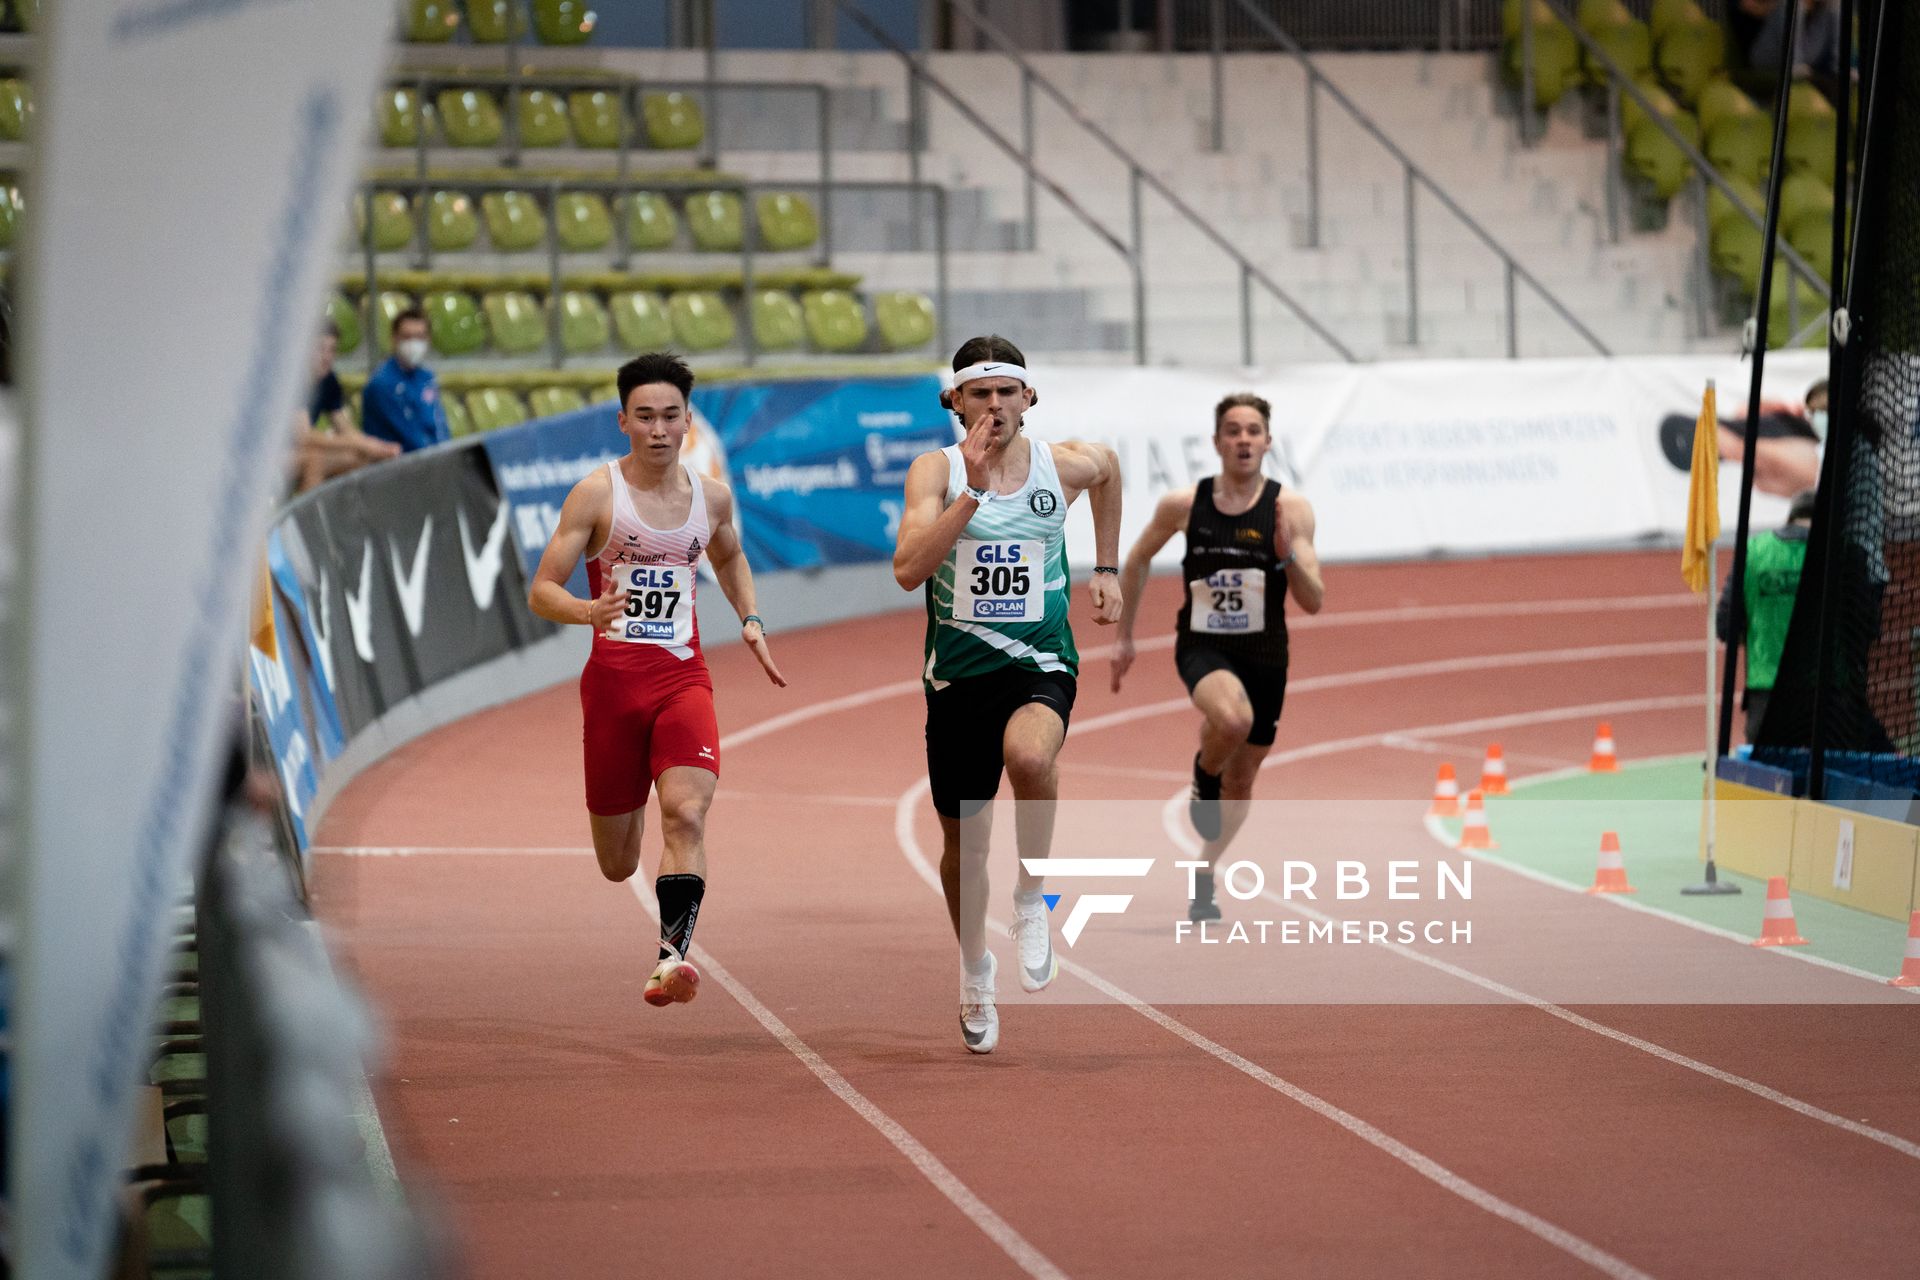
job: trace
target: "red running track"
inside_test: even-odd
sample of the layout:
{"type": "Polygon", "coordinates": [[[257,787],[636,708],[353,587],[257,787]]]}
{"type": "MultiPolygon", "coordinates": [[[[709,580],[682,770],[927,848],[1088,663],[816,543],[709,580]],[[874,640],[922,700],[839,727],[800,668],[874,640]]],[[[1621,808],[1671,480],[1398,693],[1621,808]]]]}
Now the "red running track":
{"type": "MultiPolygon", "coordinates": [[[[880,1276],[1703,1276],[1920,1275],[1920,1007],[1850,1003],[1867,983],[1750,949],[1484,867],[1476,884],[1498,918],[1559,922],[1602,952],[1712,975],[1713,998],[1744,998],[1760,981],[1792,985],[1802,1003],[1543,1007],[1500,997],[1377,947],[1341,948],[1341,964],[1448,1004],[1143,1004],[1140,971],[1109,945],[1078,948],[1052,991],[1025,998],[1003,963],[1001,1050],[985,1059],[964,1053],[955,1030],[956,955],[940,899],[903,851],[939,845],[922,789],[918,610],[775,638],[790,690],[773,690],[737,646],[711,655],[726,751],[710,832],[710,891],[699,929],[710,978],[698,1003],[656,1011],[640,1001],[655,934],[640,895],[597,874],[581,813],[578,698],[570,684],[470,718],[397,751],[346,790],[319,832],[314,902],[335,947],[389,1026],[391,1073],[376,1088],[398,1162],[442,1196],[475,1276],[880,1276]]],[[[1405,802],[1404,833],[1417,834],[1439,742],[1476,754],[1487,735],[1434,727],[1519,716],[1501,737],[1519,775],[1583,757],[1592,715],[1541,717],[1556,708],[1641,705],[1610,718],[1629,757],[1698,749],[1701,607],[1678,599],[1672,554],[1566,557],[1330,570],[1330,609],[1294,632],[1293,689],[1262,795],[1405,802]]],[[[1108,693],[1105,660],[1088,660],[1062,769],[1063,797],[1161,802],[1179,788],[1192,752],[1192,714],[1147,710],[1183,694],[1162,647],[1146,652],[1122,696],[1108,693]]],[[[1496,948],[1445,952],[1448,962],[1527,993],[1540,974],[1496,948]]],[[[1142,617],[1167,625],[1174,586],[1156,579],[1142,617]]],[[[1108,638],[1080,619],[1083,650],[1108,638]]]]}

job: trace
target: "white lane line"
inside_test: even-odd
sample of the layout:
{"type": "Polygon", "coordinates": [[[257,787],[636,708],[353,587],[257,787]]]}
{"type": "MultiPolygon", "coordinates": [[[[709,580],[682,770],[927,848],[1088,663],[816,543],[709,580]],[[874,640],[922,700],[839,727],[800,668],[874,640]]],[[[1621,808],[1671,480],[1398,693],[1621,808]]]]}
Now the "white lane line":
{"type": "Polygon", "coordinates": [[[890,807],[894,802],[890,797],[861,795],[758,791],[739,791],[726,788],[723,782],[715,797],[716,802],[746,801],[785,804],[811,804],[850,807],[890,807]]]}
{"type": "MultiPolygon", "coordinates": [[[[1453,1194],[1531,1234],[1616,1280],[1653,1280],[1650,1276],[1622,1259],[1478,1186],[1375,1126],[1275,1074],[1150,1005],[1070,958],[1059,957],[1060,967],[1102,993],[1234,1069],[1334,1123],[1453,1194]]],[[[923,778],[907,788],[896,803],[895,839],[904,857],[934,892],[944,894],[937,871],[929,862],[914,829],[914,814],[929,785],[923,778]]],[[[1006,930],[1005,921],[989,918],[989,930],[1006,930]]]]}
{"type": "MultiPolygon", "coordinates": [[[[1380,745],[1388,748],[1422,754],[1453,757],[1470,762],[1481,757],[1482,746],[1458,742],[1429,741],[1400,734],[1382,735],[1380,745]]],[[[1509,765],[1543,765],[1559,770],[1579,769],[1584,773],[1586,768],[1564,758],[1523,752],[1507,751],[1503,757],[1509,765]]]]}
{"type": "MultiPolygon", "coordinates": [[[[837,1097],[877,1131],[943,1195],[1027,1275],[1039,1280],[1067,1280],[1065,1273],[1001,1217],[912,1134],[869,1099],[795,1033],[706,949],[697,943],[690,948],[690,957],[837,1097]]],[[[649,916],[658,924],[658,906],[642,875],[627,882],[649,916]]]]}
{"type": "MultiPolygon", "coordinates": [[[[1332,689],[1479,671],[1693,653],[1701,647],[1693,640],[1564,648],[1472,656],[1380,667],[1288,680],[1288,696],[1332,689]]],[[[1188,698],[1175,698],[1074,722],[1073,731],[1084,732],[1192,708],[1188,698]]],[[[1511,718],[1496,717],[1468,723],[1468,728],[1497,727],[1511,718]]],[[[1602,714],[1611,706],[1630,707],[1630,701],[1603,705],[1602,714]]],[[[1691,699],[1697,706],[1704,694],[1691,699]]]]}
{"type": "MultiPolygon", "coordinates": [[[[1526,1005],[1567,1023],[1746,1092],[1808,1118],[1867,1139],[1913,1159],[1920,1159],[1920,1145],[1878,1128],[1839,1115],[1739,1075],[1721,1069],[1642,1038],[1605,1025],[1545,999],[1403,944],[1389,941],[1371,941],[1374,945],[1511,1001],[1526,1005]]],[[[1172,843],[1189,857],[1198,857],[1201,847],[1179,822],[1185,810],[1185,793],[1171,797],[1162,809],[1162,827],[1172,843]]],[[[1264,888],[1259,896],[1297,916],[1316,922],[1337,924],[1339,918],[1264,888]]]]}
{"type": "Polygon", "coordinates": [[[361,857],[405,857],[438,855],[483,856],[522,855],[533,856],[572,856],[593,855],[592,846],[366,846],[316,845],[309,849],[310,854],[361,857]]]}

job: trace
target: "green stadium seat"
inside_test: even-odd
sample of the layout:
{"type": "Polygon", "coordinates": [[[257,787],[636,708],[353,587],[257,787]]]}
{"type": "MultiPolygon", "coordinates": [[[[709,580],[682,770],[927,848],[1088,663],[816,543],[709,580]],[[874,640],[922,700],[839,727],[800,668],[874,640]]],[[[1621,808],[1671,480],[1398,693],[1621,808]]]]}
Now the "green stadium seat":
{"type": "Polygon", "coordinates": [[[442,43],[450,40],[457,31],[459,24],[459,14],[452,0],[408,0],[405,40],[420,43],[442,43]]]}
{"type": "Polygon", "coordinates": [[[33,111],[31,87],[26,81],[15,78],[0,79],[0,139],[18,141],[26,139],[33,111]]]}
{"type": "Polygon", "coordinates": [[[779,289],[756,290],[751,300],[750,315],[755,343],[759,350],[772,352],[793,350],[801,346],[805,338],[805,328],[800,304],[792,295],[779,289]]]}
{"type": "Polygon", "coordinates": [[[534,389],[529,393],[528,404],[532,417],[536,419],[551,417],[587,408],[587,401],[580,392],[570,387],[560,386],[542,386],[534,389]]]}
{"type": "Polygon", "coordinates": [[[1764,183],[1771,155],[1772,121],[1765,115],[1757,112],[1751,115],[1724,115],[1707,134],[1703,150],[1710,163],[1725,176],[1741,178],[1760,186],[1764,183]]]}
{"type": "Polygon", "coordinates": [[[1789,92],[1788,117],[1790,121],[1809,117],[1830,117],[1835,115],[1834,107],[1820,90],[1810,82],[1799,80],[1793,83],[1789,92]]]}
{"type": "Polygon", "coordinates": [[[867,319],[858,301],[851,293],[841,289],[825,289],[808,292],[802,302],[806,323],[813,346],[822,352],[841,353],[857,351],[866,344],[868,333],[867,319]]]}
{"type": "MultiPolygon", "coordinates": [[[[1776,261],[1770,289],[1768,348],[1785,347],[1799,329],[1807,326],[1825,311],[1826,305],[1812,286],[1796,275],[1782,261],[1776,261]]],[[[1824,326],[1802,341],[1803,345],[1823,347],[1828,344],[1824,326]]]]}
{"type": "Polygon", "coordinates": [[[736,324],[732,314],[719,293],[707,291],[684,291],[674,293],[668,301],[668,311],[675,337],[680,345],[694,353],[715,350],[732,345],[736,336],[736,324]]]}
{"type": "MultiPolygon", "coordinates": [[[[1630,78],[1637,78],[1649,71],[1652,65],[1652,42],[1648,26],[1622,11],[1621,19],[1588,32],[1598,46],[1611,56],[1615,64],[1630,78]]],[[[1611,79],[1606,65],[1582,50],[1582,55],[1587,78],[1591,84],[1603,86],[1611,79]]]]}
{"type": "Polygon", "coordinates": [[[1649,24],[1656,42],[1664,39],[1671,28],[1678,23],[1693,21],[1706,21],[1706,16],[1695,0],[1654,0],[1649,17],[1649,24]]]}
{"type": "Polygon", "coordinates": [[[1708,131],[1721,119],[1730,116],[1760,114],[1760,108],[1748,95],[1728,78],[1723,75],[1712,78],[1701,87],[1696,98],[1696,108],[1703,131],[1708,131]]]}
{"type": "Polygon", "coordinates": [[[417,145],[422,122],[419,98],[411,88],[400,87],[383,90],[378,101],[378,122],[381,145],[392,148],[413,147],[417,145]]]}
{"type": "Polygon", "coordinates": [[[394,317],[403,311],[414,306],[414,298],[406,292],[395,290],[387,290],[379,293],[373,305],[371,321],[379,352],[390,355],[392,338],[391,334],[394,317]]]}
{"type": "Polygon", "coordinates": [[[1784,160],[1789,172],[1814,176],[1830,186],[1834,179],[1837,117],[1832,111],[1823,114],[1810,114],[1789,118],[1784,160]]]}
{"type": "Polygon", "coordinates": [[[1621,0],[1579,0],[1575,13],[1576,24],[1585,32],[1593,34],[1627,20],[1632,20],[1632,14],[1621,0]]]}
{"type": "Polygon", "coordinates": [[[443,397],[443,403],[448,422],[450,436],[457,438],[472,434],[475,430],[472,418],[461,397],[449,394],[443,397]]]}
{"type": "Polygon", "coordinates": [[[422,308],[427,315],[430,337],[435,350],[446,356],[469,355],[481,350],[487,345],[487,330],[478,306],[470,294],[459,290],[444,290],[430,293],[423,299],[422,308]]]}
{"type": "MultiPolygon", "coordinates": [[[[1717,234],[1722,222],[1728,220],[1736,221],[1746,225],[1752,225],[1719,189],[1709,184],[1707,198],[1709,234],[1717,234]]],[[[1765,196],[1757,185],[1745,179],[1734,177],[1727,180],[1754,214],[1764,216],[1765,196]]]]}
{"type": "Polygon", "coordinates": [[[345,355],[357,349],[362,341],[363,335],[360,312],[341,294],[336,292],[329,297],[327,304],[327,317],[334,325],[338,333],[337,355],[345,355]]]}
{"type": "Polygon", "coordinates": [[[522,17],[520,0],[466,0],[468,25],[472,38],[478,43],[502,43],[525,34],[525,25],[522,17]]]}
{"type": "Polygon", "coordinates": [[[547,328],[544,310],[538,300],[528,293],[516,290],[489,291],[482,301],[494,349],[505,355],[523,355],[540,350],[547,341],[547,328]]]}
{"type": "Polygon", "coordinates": [[[586,394],[589,404],[601,404],[612,403],[617,404],[619,398],[617,383],[608,383],[593,387],[586,394]]]}
{"type": "Polygon", "coordinates": [[[1724,220],[1711,231],[1709,246],[1710,259],[1715,269],[1742,283],[1750,292],[1756,288],[1761,265],[1763,244],[1761,229],[1741,218],[1734,217],[1724,220]]]}
{"type": "Polygon", "coordinates": [[[496,251],[508,253],[526,251],[545,244],[547,231],[546,219],[534,197],[529,193],[518,191],[488,192],[482,197],[481,206],[491,244],[496,251]]]}
{"type": "Polygon", "coordinates": [[[566,192],[556,196],[554,211],[555,228],[562,249],[569,252],[591,252],[605,248],[613,238],[613,222],[604,197],[594,193],[566,192]]]}
{"type": "Polygon", "coordinates": [[[427,228],[429,246],[436,252],[458,252],[471,248],[478,238],[480,220],[472,198],[464,192],[443,190],[433,192],[427,202],[427,228]]]}
{"type": "MultiPolygon", "coordinates": [[[[1535,23],[1533,73],[1535,106],[1548,109],[1578,81],[1582,49],[1569,29],[1552,17],[1552,11],[1541,5],[1545,19],[1535,23]]],[[[1516,35],[1506,45],[1503,63],[1509,83],[1521,86],[1524,43],[1516,35]]]]}
{"type": "Polygon", "coordinates": [[[918,293],[881,293],[872,298],[875,320],[882,346],[891,351],[911,350],[923,347],[932,342],[937,329],[935,312],[931,300],[918,293]]]}
{"type": "Polygon", "coordinates": [[[445,89],[436,96],[443,136],[450,145],[464,148],[497,146],[502,136],[503,126],[499,105],[491,93],[478,89],[445,89]]]}
{"type": "Polygon", "coordinates": [[[561,96],[546,90],[535,89],[516,93],[513,99],[518,116],[516,123],[520,145],[533,148],[557,148],[569,146],[571,141],[566,105],[561,96]]]}
{"type": "Polygon", "coordinates": [[[704,137],[704,120],[699,104],[686,94],[677,91],[665,93],[647,93],[642,97],[642,112],[649,144],[656,149],[691,149],[699,146],[704,137]]]}
{"type": "MultiPolygon", "coordinates": [[[[1635,85],[1650,102],[1658,114],[1670,118],[1683,114],[1685,109],[1678,104],[1655,79],[1650,76],[1636,79],[1635,85]]],[[[1630,96],[1623,92],[1620,97],[1621,123],[1621,136],[1626,138],[1646,115],[1637,102],[1630,96]]]]}
{"type": "Polygon", "coordinates": [[[660,350],[672,345],[675,330],[666,305],[656,293],[642,291],[624,291],[613,294],[609,301],[612,320],[619,345],[625,350],[636,352],[660,350]]]}
{"type": "Polygon", "coordinates": [[[574,139],[579,147],[593,149],[616,149],[621,145],[622,95],[619,91],[601,90],[578,90],[568,96],[568,107],[574,139]]]}
{"type": "Polygon", "coordinates": [[[1725,31],[1721,26],[1702,16],[1696,20],[1691,18],[1675,23],[1660,40],[1655,55],[1655,66],[1683,103],[1692,104],[1703,87],[1725,68],[1725,31]]]}
{"type": "Polygon", "coordinates": [[[686,200],[686,220],[696,248],[705,252],[739,252],[743,242],[741,201],[738,195],[725,191],[709,191],[691,194],[686,200]]]}
{"type": "Polygon", "coordinates": [[[484,387],[466,393],[466,404],[476,432],[487,432],[526,421],[528,417],[527,409],[518,394],[500,387],[484,387]]]}
{"type": "Polygon", "coordinates": [[[1823,229],[1831,228],[1834,205],[1833,190],[1817,178],[1803,173],[1799,174],[1789,172],[1781,184],[1779,223],[1783,234],[1789,234],[1789,229],[1804,221],[1817,221],[1823,229]]]}
{"type": "Polygon", "coordinates": [[[0,249],[11,249],[17,237],[21,210],[20,192],[17,186],[9,183],[0,186],[0,249]]]}
{"type": "Polygon", "coordinates": [[[560,300],[560,325],[562,350],[569,355],[605,350],[611,337],[611,327],[608,313],[596,294],[584,291],[569,290],[562,293],[560,300]]]}
{"type": "Polygon", "coordinates": [[[573,45],[587,42],[591,36],[598,17],[584,0],[534,0],[533,24],[536,37],[540,43],[550,45],[573,45]]]}
{"type": "MultiPolygon", "coordinates": [[[[371,239],[375,252],[393,252],[405,248],[412,242],[415,229],[413,216],[406,197],[391,191],[375,191],[371,198],[371,239]]],[[[369,221],[368,200],[363,196],[356,196],[353,202],[356,247],[364,247],[368,241],[369,221]]]]}
{"type": "MultiPolygon", "coordinates": [[[[1646,182],[1660,201],[1671,200],[1694,175],[1694,167],[1687,155],[1652,118],[1643,118],[1626,139],[1625,160],[1627,167],[1646,182]]],[[[1670,118],[1669,123],[1695,146],[1699,145],[1699,126],[1694,117],[1683,112],[1670,118]]]]}
{"type": "Polygon", "coordinates": [[[629,246],[638,252],[663,249],[673,244],[678,237],[679,219],[670,202],[658,193],[641,192],[619,199],[626,218],[629,246]]]}
{"type": "Polygon", "coordinates": [[[1831,213],[1824,220],[1817,215],[1803,217],[1782,232],[1787,242],[1819,275],[1823,282],[1830,283],[1832,278],[1831,213]]]}
{"type": "Polygon", "coordinates": [[[770,251],[790,251],[812,247],[819,239],[818,218],[810,201],[799,195],[790,193],[767,193],[757,197],[755,202],[760,245],[770,251]]]}

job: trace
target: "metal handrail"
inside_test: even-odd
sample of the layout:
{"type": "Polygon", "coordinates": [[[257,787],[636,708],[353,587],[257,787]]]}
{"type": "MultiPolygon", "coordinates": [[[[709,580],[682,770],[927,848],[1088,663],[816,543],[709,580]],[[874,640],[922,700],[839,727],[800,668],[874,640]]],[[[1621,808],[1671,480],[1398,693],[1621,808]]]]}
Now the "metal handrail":
{"type": "MultiPolygon", "coordinates": [[[[1233,0],[1239,8],[1305,70],[1309,83],[1309,129],[1317,131],[1317,116],[1311,108],[1316,92],[1325,92],[1402,166],[1406,175],[1409,250],[1412,246],[1412,194],[1415,184],[1423,186],[1505,265],[1507,279],[1509,356],[1517,356],[1517,313],[1513,301],[1515,279],[1525,281],[1548,306],[1602,356],[1611,356],[1611,350],[1511,253],[1378,126],[1376,122],[1320,71],[1307,51],[1270,17],[1247,0],[1233,0]]],[[[1310,226],[1312,242],[1318,239],[1317,135],[1308,137],[1312,206],[1310,226]]],[[[1409,251],[1410,326],[1417,341],[1417,289],[1413,257],[1409,251]]]]}
{"type": "MultiPolygon", "coordinates": [[[[410,192],[421,207],[432,190],[451,189],[465,192],[536,191],[546,195],[547,355],[554,369],[563,369],[566,356],[562,343],[559,306],[565,280],[557,221],[552,211],[561,192],[591,191],[619,197],[647,191],[696,190],[738,192],[742,197],[742,244],[739,256],[744,315],[740,331],[744,364],[751,367],[760,357],[752,327],[757,221],[753,196],[763,192],[783,192],[814,185],[809,183],[749,182],[737,179],[654,181],[644,179],[583,176],[547,177],[539,180],[471,179],[449,174],[429,179],[393,178],[364,180],[357,195],[366,218],[361,246],[368,313],[367,359],[369,374],[379,365],[379,341],[370,328],[378,320],[371,308],[382,272],[373,240],[373,202],[379,191],[410,192]]],[[[840,181],[836,184],[842,191],[909,190],[916,200],[923,191],[931,196],[934,208],[935,340],[944,349],[949,295],[947,232],[949,193],[944,185],[922,181],[840,181]]],[[[415,225],[424,249],[427,233],[423,213],[415,225]]],[[[423,256],[415,270],[431,270],[431,256],[423,256]]],[[[617,226],[625,227],[614,203],[617,226]]],[[[614,270],[626,271],[624,260],[614,270]]]]}
{"type": "MultiPolygon", "coordinates": [[[[911,86],[923,83],[937,90],[957,112],[1022,167],[1030,182],[1037,182],[1112,246],[1129,264],[1134,275],[1135,362],[1146,363],[1145,288],[1143,266],[1143,225],[1140,195],[1142,186],[1150,186],[1237,264],[1241,273],[1243,355],[1252,363],[1251,283],[1258,282],[1347,363],[1359,362],[1353,352],[1311,314],[1304,306],[1101,129],[1084,118],[1070,100],[1018,53],[1000,30],[966,0],[947,0],[1022,69],[1024,83],[1040,86],[1130,169],[1131,242],[1123,243],[1036,166],[1030,157],[1031,133],[1026,137],[1026,151],[1010,141],[886,32],[853,0],[830,0],[871,38],[906,62],[911,86]]],[[[910,142],[917,151],[920,141],[916,135],[910,142]]]]}
{"type": "MultiPolygon", "coordinates": [[[[1710,182],[1739,214],[1757,229],[1764,230],[1764,216],[1749,206],[1728,180],[1715,168],[1700,148],[1691,142],[1672,122],[1659,112],[1638,83],[1629,76],[1609,52],[1580,27],[1574,15],[1558,0],[1545,0],[1548,6],[1592,58],[1606,69],[1612,89],[1631,98],[1642,111],[1684,154],[1705,182],[1710,182]]],[[[1784,258],[1796,277],[1812,285],[1823,302],[1831,302],[1831,291],[1812,266],[1784,239],[1779,239],[1775,251],[1784,258]]],[[[1531,5],[1521,4],[1523,27],[1531,30],[1531,5]]],[[[1532,110],[1529,98],[1523,94],[1522,111],[1532,110]]],[[[1766,299],[1756,299],[1756,306],[1766,303],[1766,299]]]]}

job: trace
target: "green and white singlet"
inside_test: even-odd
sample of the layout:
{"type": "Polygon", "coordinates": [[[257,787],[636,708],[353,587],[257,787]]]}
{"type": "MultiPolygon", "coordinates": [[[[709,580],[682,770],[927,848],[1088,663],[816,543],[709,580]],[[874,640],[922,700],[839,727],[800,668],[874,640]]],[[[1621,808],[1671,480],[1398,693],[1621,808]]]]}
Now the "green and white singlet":
{"type": "MultiPolygon", "coordinates": [[[[928,619],[923,677],[928,690],[1011,666],[1077,675],[1078,656],[1068,622],[1069,588],[1064,529],[1068,505],[1048,442],[1032,439],[1028,480],[1018,492],[996,495],[972,515],[959,540],[925,586],[928,619]]],[[[957,500],[965,486],[965,467],[957,444],[944,450],[948,463],[947,506],[957,500]]]]}

